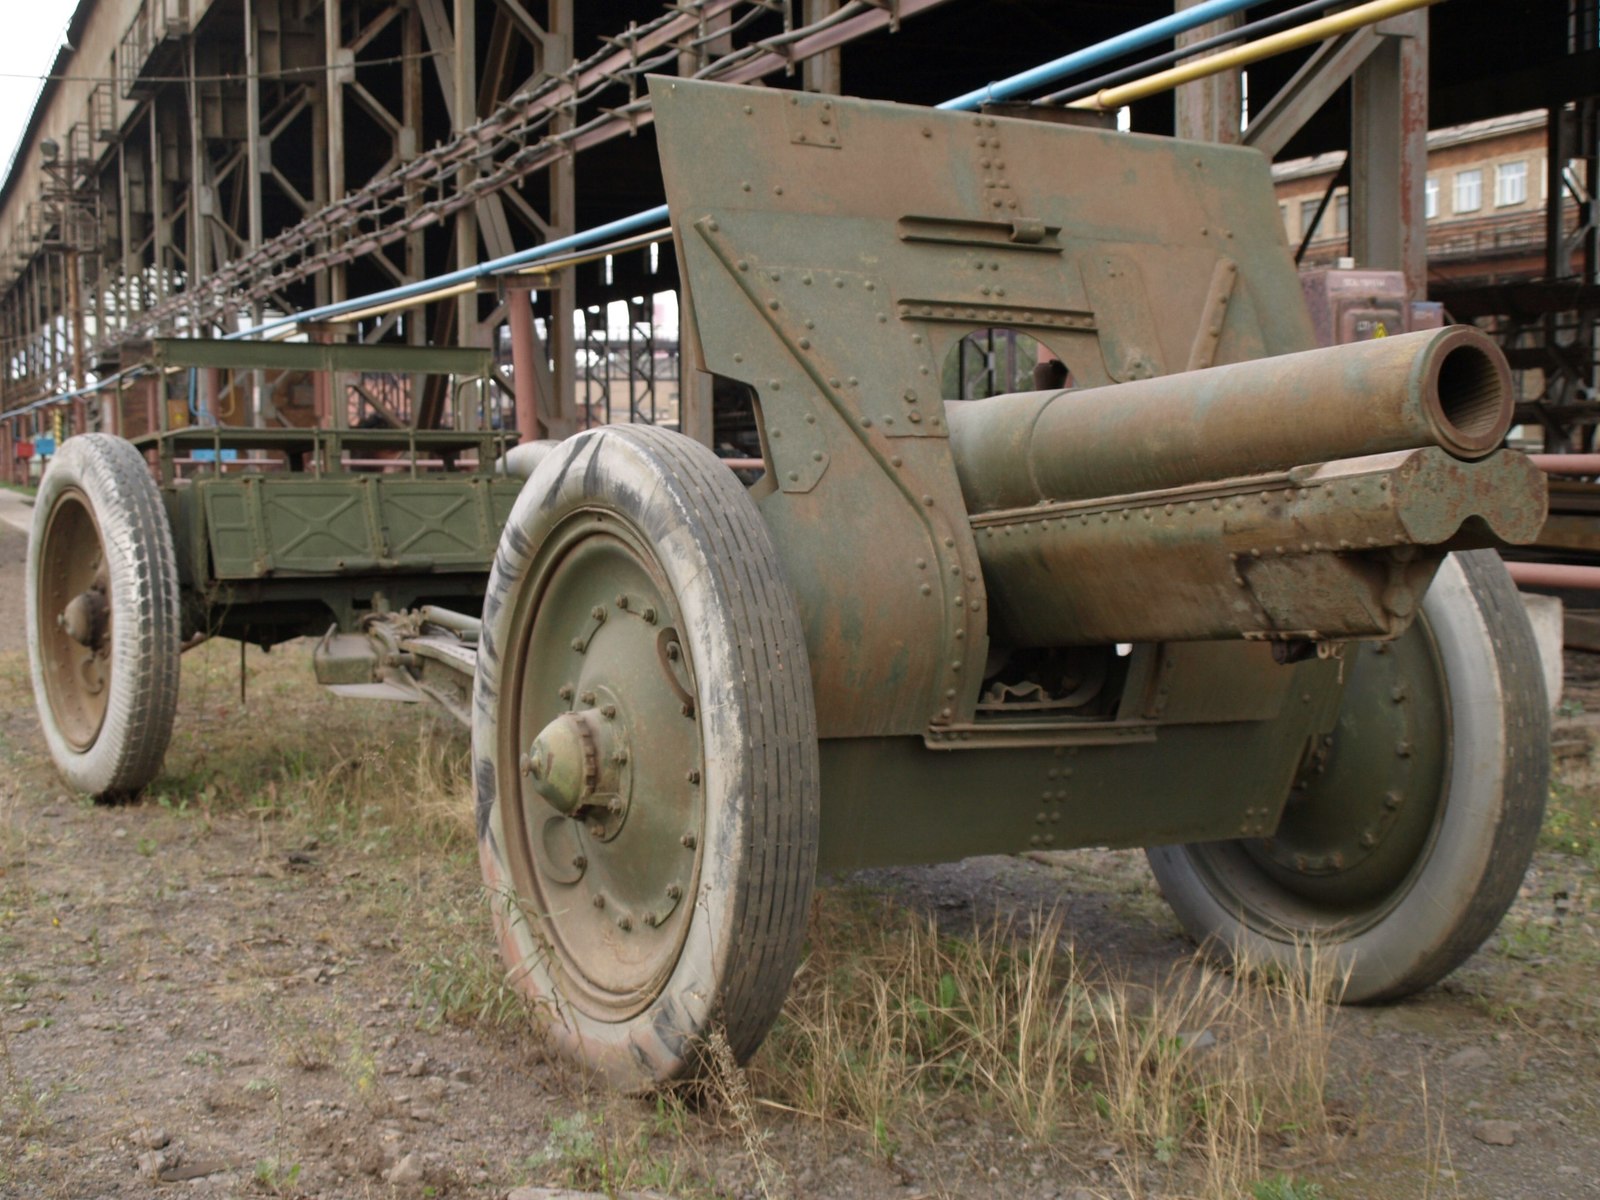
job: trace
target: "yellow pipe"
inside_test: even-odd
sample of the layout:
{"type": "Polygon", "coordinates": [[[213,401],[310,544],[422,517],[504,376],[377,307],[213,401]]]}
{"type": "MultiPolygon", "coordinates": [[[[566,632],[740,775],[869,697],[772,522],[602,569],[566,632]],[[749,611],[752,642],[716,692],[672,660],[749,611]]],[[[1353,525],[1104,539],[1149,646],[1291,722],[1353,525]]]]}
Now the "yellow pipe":
{"type": "Polygon", "coordinates": [[[329,320],[328,324],[352,323],[383,315],[396,310],[420,306],[438,300],[445,299],[475,291],[479,285],[475,281],[437,289],[415,296],[376,305],[364,309],[337,315],[329,320]]]}
{"type": "Polygon", "coordinates": [[[1437,0],[1374,0],[1369,3],[1191,62],[1180,65],[1130,83],[1108,88],[1068,104],[1070,108],[1103,111],[1117,108],[1186,83],[1330,38],[1441,1],[1437,0]]]}

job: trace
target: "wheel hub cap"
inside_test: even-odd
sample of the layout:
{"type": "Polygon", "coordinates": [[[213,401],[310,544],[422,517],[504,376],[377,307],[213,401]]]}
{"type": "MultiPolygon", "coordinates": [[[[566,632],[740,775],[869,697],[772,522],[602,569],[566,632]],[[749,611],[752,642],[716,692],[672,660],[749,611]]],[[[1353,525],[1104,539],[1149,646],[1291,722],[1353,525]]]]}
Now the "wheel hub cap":
{"type": "Polygon", "coordinates": [[[70,638],[81,646],[98,650],[103,642],[108,623],[109,607],[103,590],[98,587],[92,587],[73,598],[57,618],[58,624],[70,638]]]}
{"type": "Polygon", "coordinates": [[[571,817],[581,816],[580,811],[594,803],[600,784],[599,731],[596,727],[597,712],[590,710],[582,713],[566,713],[551,721],[534,741],[524,762],[523,771],[531,779],[533,788],[560,813],[571,817]]]}

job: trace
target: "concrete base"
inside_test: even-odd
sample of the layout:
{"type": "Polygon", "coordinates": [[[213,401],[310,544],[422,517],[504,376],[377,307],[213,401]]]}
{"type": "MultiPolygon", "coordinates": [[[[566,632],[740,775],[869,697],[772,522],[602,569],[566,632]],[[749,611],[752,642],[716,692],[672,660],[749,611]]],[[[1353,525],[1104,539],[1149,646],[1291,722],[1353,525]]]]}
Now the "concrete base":
{"type": "Polygon", "coordinates": [[[1521,597],[1530,621],[1538,648],[1551,710],[1560,704],[1563,684],[1563,663],[1564,633],[1562,603],[1559,597],[1523,592],[1521,597]]]}

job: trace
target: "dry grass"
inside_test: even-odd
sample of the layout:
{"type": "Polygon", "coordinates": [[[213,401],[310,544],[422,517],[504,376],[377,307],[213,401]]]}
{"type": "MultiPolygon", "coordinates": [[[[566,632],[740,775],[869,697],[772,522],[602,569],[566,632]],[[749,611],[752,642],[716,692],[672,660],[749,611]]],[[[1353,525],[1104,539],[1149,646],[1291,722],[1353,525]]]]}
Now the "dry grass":
{"type": "Polygon", "coordinates": [[[218,641],[187,653],[179,718],[165,770],[149,791],[149,799],[171,806],[196,806],[202,819],[228,810],[258,819],[262,860],[278,861],[312,837],[378,860],[382,866],[351,886],[368,915],[393,922],[398,949],[412,966],[411,999],[429,1024],[440,1021],[487,1031],[523,1033],[531,1028],[528,1002],[507,980],[492,939],[488,907],[479,886],[467,731],[423,706],[349,700],[327,693],[313,682],[308,645],[293,642],[266,654],[252,648],[247,654],[247,704],[239,704],[237,645],[218,641]]]}
{"type": "Polygon", "coordinates": [[[1222,1198],[1249,1194],[1271,1156],[1282,1157],[1291,1142],[1303,1157],[1327,1147],[1330,1132],[1325,1100],[1333,1009],[1324,999],[1337,989],[1325,957],[1308,950],[1302,976],[1223,975],[1195,959],[1155,988],[1104,980],[1065,941],[1059,917],[1041,915],[1025,927],[996,922],[951,938],[931,920],[834,892],[820,902],[812,949],[778,1028],[751,1067],[758,1089],[777,1103],[863,1131],[888,1158],[903,1145],[927,1141],[950,1113],[974,1109],[1009,1124],[1028,1144],[1058,1151],[1091,1137],[1117,1147],[1115,1161],[1129,1195],[1139,1195],[1148,1167],[1188,1181],[1193,1194],[1222,1198]]]}
{"type": "Polygon", "coordinates": [[[23,1142],[40,1135],[50,1129],[52,1123],[47,1111],[52,1089],[43,1089],[17,1069],[3,1023],[0,1023],[0,1135],[23,1142]]]}
{"type": "Polygon", "coordinates": [[[146,800],[167,805],[198,808],[203,816],[218,811],[246,811],[266,822],[282,820],[366,849],[435,857],[473,850],[474,843],[467,733],[424,707],[342,699],[316,686],[312,675],[308,645],[291,642],[267,654],[252,648],[246,657],[247,701],[240,702],[238,645],[227,641],[204,644],[184,656],[183,694],[164,771],[147,791],[146,800]]]}
{"type": "MultiPolygon", "coordinates": [[[[1157,1176],[1165,1193],[1230,1199],[1255,1194],[1271,1172],[1314,1156],[1329,1143],[1326,1087],[1332,1010],[1320,1000],[1332,987],[1324,960],[1308,953],[1308,980],[1234,978],[1192,962],[1155,987],[1115,980],[1079,958],[1055,916],[981,926],[953,936],[884,898],[825,891],[813,919],[812,949],[772,1038],[745,1070],[721,1057],[712,1073],[709,1108],[694,1129],[737,1138],[756,1193],[781,1196],[793,1190],[770,1134],[775,1120],[799,1117],[827,1140],[830,1130],[853,1129],[887,1162],[930,1146],[951,1116],[1009,1132],[1036,1153],[1082,1162],[1085,1147],[1116,1147],[1110,1164],[1127,1196],[1144,1196],[1157,1176]]],[[[237,647],[221,642],[187,655],[179,722],[165,772],[146,796],[194,832],[225,814],[258,822],[261,858],[276,863],[315,840],[373,863],[346,885],[354,903],[387,922],[411,971],[411,997],[423,1018],[519,1035],[531,1028],[530,1012],[497,960],[476,870],[467,740],[464,733],[416,708],[345,701],[315,688],[304,646],[248,654],[249,703],[239,705],[237,647]]],[[[605,1123],[552,1126],[548,1152],[528,1169],[589,1185],[684,1185],[698,1174],[680,1163],[680,1132],[636,1126],[614,1114],[605,1123]]],[[[369,1078],[371,1066],[336,1019],[315,1030],[280,1013],[279,1045],[287,1065],[369,1078]]]]}

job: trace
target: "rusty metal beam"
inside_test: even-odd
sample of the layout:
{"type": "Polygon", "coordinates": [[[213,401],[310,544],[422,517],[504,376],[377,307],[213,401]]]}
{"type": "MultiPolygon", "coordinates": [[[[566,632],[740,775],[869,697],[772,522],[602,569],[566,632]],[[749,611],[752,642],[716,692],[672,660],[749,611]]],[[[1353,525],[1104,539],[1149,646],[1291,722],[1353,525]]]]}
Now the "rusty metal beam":
{"type": "MultiPolygon", "coordinates": [[[[1174,90],[1175,128],[1178,137],[1225,144],[1236,144],[1240,139],[1240,125],[1242,110],[1242,71],[1236,68],[1179,86],[1174,90]]],[[[1245,20],[1242,14],[1233,14],[1178,35],[1174,41],[1178,47],[1202,41],[1241,26],[1245,20]]],[[[1177,0],[1177,11],[1192,7],[1201,0],[1177,0]]]]}
{"type": "Polygon", "coordinates": [[[1352,130],[1351,251],[1359,267],[1403,271],[1409,297],[1427,296],[1427,259],[1424,189],[1427,170],[1428,88],[1428,14],[1420,11],[1393,18],[1376,27],[1381,41],[1376,51],[1356,70],[1353,81],[1352,130]]]}
{"type": "Polygon", "coordinates": [[[1253,118],[1241,138],[1242,144],[1255,147],[1274,159],[1289,141],[1322,106],[1329,101],[1379,45],[1379,36],[1373,27],[1367,26],[1320,45],[1289,81],[1253,118]]]}

